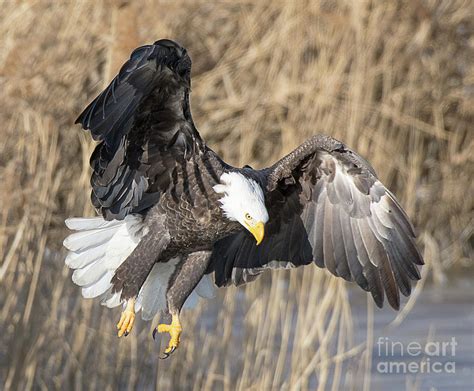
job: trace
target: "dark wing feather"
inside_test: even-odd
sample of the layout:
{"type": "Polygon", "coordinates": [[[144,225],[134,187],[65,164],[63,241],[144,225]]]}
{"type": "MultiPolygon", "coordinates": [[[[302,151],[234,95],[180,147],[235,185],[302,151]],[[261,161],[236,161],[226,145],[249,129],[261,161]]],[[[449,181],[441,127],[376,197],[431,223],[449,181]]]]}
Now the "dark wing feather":
{"type": "Polygon", "coordinates": [[[204,145],[193,123],[189,106],[191,60],[184,49],[174,42],[167,40],[161,40],[152,45],[143,46],[135,50],[108,87],[85,109],[76,122],[81,123],[84,129],[89,129],[94,139],[99,142],[90,160],[93,171],[91,179],[93,204],[103,215],[106,219],[123,219],[127,214],[143,212],[157,202],[161,193],[167,190],[171,183],[174,168],[204,145]]]}
{"type": "Polygon", "coordinates": [[[354,282],[371,293],[377,305],[381,308],[385,296],[392,307],[398,309],[400,304],[400,292],[407,296],[411,291],[411,281],[420,278],[417,266],[424,263],[415,243],[415,234],[407,216],[395,198],[378,179],[373,169],[365,160],[336,140],[323,136],[315,136],[270,168],[254,173],[266,191],[266,201],[270,219],[266,227],[266,236],[260,246],[256,246],[253,238],[244,231],[216,243],[211,260],[218,285],[245,283],[266,268],[289,267],[304,265],[314,262],[321,267],[326,267],[332,274],[354,282]]]}

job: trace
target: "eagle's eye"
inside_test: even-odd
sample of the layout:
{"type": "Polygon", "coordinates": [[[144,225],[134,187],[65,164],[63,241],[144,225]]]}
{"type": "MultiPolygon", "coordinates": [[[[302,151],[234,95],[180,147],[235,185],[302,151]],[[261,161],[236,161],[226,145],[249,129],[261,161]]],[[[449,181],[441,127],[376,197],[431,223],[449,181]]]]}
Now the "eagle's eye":
{"type": "Polygon", "coordinates": [[[251,220],[252,218],[250,214],[248,213],[245,214],[245,219],[247,220],[251,220]]]}

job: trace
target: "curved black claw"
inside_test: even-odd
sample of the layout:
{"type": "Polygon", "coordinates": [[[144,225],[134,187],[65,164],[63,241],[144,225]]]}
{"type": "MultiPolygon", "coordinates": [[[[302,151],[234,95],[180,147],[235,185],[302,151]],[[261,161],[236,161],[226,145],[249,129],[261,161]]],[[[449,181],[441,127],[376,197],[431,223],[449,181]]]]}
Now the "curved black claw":
{"type": "Polygon", "coordinates": [[[177,348],[173,346],[173,348],[172,346],[169,352],[163,352],[163,356],[159,356],[160,359],[167,359],[176,349],[177,348]]]}
{"type": "Polygon", "coordinates": [[[124,334],[124,337],[126,337],[130,334],[129,333],[127,330],[124,334]]]}
{"type": "Polygon", "coordinates": [[[152,331],[152,336],[154,340],[156,340],[157,328],[154,328],[153,333],[152,331]]]}

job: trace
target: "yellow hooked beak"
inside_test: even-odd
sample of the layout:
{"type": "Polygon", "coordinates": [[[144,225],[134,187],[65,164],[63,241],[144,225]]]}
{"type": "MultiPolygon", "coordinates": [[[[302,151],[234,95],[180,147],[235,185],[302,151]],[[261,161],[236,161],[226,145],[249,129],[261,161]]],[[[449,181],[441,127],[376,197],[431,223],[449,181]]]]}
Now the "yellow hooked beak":
{"type": "Polygon", "coordinates": [[[262,241],[264,237],[264,223],[260,221],[254,225],[252,226],[248,225],[248,229],[256,239],[256,244],[259,245],[262,241]]]}

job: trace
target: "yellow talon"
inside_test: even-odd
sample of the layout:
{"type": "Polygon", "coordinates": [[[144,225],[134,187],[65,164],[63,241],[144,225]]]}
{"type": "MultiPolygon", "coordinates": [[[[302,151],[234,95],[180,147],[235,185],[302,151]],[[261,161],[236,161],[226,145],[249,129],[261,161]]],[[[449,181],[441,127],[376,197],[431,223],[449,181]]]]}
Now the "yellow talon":
{"type": "Polygon", "coordinates": [[[131,331],[133,327],[135,319],[135,311],[134,309],[135,299],[129,299],[127,303],[126,309],[122,312],[121,317],[117,325],[118,333],[118,337],[122,337],[123,335],[127,336],[131,331]]]}
{"type": "Polygon", "coordinates": [[[164,352],[164,357],[161,358],[167,358],[170,354],[174,352],[179,345],[181,332],[182,332],[182,328],[179,319],[178,315],[172,314],[172,321],[170,325],[166,324],[159,324],[155,330],[155,332],[162,333],[169,333],[170,339],[168,346],[164,352]]]}

